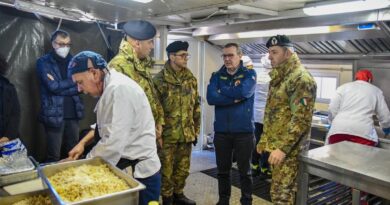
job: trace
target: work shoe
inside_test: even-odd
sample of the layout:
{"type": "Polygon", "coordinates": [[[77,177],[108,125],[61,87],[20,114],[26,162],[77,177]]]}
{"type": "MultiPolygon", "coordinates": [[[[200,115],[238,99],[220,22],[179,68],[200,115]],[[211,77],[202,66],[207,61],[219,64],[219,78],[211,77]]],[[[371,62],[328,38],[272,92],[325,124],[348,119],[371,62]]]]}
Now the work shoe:
{"type": "Polygon", "coordinates": [[[166,197],[163,196],[162,198],[163,200],[163,205],[173,205],[173,197],[172,196],[166,197]]]}
{"type": "Polygon", "coordinates": [[[174,194],[174,196],[173,201],[175,205],[196,205],[196,202],[188,198],[183,194],[174,194]]]}

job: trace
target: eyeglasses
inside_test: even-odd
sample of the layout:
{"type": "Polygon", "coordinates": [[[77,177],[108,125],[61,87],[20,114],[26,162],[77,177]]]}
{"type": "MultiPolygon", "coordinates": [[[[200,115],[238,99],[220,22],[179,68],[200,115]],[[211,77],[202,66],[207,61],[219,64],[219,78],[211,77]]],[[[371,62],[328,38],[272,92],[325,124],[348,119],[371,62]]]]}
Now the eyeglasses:
{"type": "Polygon", "coordinates": [[[230,59],[234,57],[236,55],[234,54],[224,54],[220,56],[224,59],[227,58],[229,58],[230,59]]]}
{"type": "Polygon", "coordinates": [[[191,55],[187,53],[184,53],[180,54],[172,54],[175,56],[179,56],[183,58],[187,58],[187,59],[191,57],[191,55]]]}
{"type": "Polygon", "coordinates": [[[61,47],[69,47],[73,44],[69,43],[60,43],[55,41],[55,43],[61,47]]]}

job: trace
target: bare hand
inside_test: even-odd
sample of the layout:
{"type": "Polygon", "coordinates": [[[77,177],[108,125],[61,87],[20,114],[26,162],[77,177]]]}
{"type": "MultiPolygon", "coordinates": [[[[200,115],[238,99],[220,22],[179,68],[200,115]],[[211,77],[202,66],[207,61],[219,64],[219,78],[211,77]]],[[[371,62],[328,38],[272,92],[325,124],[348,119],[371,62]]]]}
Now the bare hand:
{"type": "Polygon", "coordinates": [[[80,144],[78,144],[70,151],[69,151],[68,155],[70,156],[67,158],[74,160],[80,159],[78,158],[83,154],[84,150],[84,145],[79,143],[80,144]]]}
{"type": "Polygon", "coordinates": [[[277,150],[272,151],[270,154],[268,161],[271,165],[278,165],[283,162],[283,161],[285,158],[286,154],[282,151],[279,149],[275,149],[277,150]]]}
{"type": "Polygon", "coordinates": [[[9,138],[7,137],[1,137],[0,139],[0,143],[4,143],[9,141],[9,138]]]}
{"type": "Polygon", "coordinates": [[[162,137],[163,128],[161,124],[157,124],[156,127],[156,138],[158,139],[162,137]]]}
{"type": "Polygon", "coordinates": [[[156,135],[157,143],[160,148],[162,148],[163,143],[162,136],[163,128],[161,124],[157,124],[156,127],[156,135]]]}
{"type": "Polygon", "coordinates": [[[157,143],[160,149],[161,148],[163,147],[163,139],[162,138],[158,138],[157,141],[157,143]]]}
{"type": "Polygon", "coordinates": [[[256,149],[257,153],[262,154],[263,151],[260,145],[258,144],[257,143],[256,149]]]}

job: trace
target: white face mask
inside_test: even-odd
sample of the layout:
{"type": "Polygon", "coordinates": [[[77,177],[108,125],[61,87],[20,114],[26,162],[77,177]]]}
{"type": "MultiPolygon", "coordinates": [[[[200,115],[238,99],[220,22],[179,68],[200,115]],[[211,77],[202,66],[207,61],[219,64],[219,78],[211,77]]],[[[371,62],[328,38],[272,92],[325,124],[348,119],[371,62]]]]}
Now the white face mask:
{"type": "Polygon", "coordinates": [[[57,54],[58,55],[63,58],[67,58],[66,57],[68,54],[70,50],[70,47],[65,46],[67,47],[62,47],[55,49],[55,51],[57,54]]]}

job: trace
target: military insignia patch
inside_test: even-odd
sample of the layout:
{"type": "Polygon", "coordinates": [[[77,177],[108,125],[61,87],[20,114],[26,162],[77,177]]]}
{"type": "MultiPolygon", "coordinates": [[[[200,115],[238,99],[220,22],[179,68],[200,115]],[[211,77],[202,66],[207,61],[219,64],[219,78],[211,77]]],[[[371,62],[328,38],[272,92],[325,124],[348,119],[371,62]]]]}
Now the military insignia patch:
{"type": "Polygon", "coordinates": [[[271,41],[271,45],[277,45],[278,43],[278,41],[276,37],[273,37],[271,41]]]}

